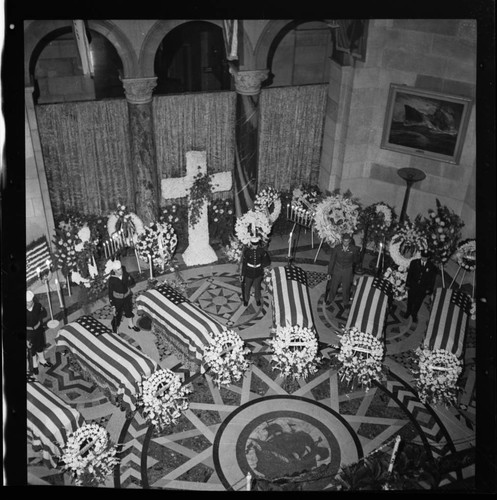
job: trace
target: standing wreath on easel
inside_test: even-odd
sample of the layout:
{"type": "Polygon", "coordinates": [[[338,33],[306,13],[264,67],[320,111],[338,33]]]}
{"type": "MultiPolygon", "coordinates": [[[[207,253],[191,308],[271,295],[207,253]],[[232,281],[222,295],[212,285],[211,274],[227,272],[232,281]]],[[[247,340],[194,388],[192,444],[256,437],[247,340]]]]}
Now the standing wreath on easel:
{"type": "Polygon", "coordinates": [[[270,223],[272,226],[278,218],[281,212],[282,205],[280,197],[280,193],[273,187],[267,187],[257,193],[254,203],[254,210],[257,212],[261,212],[265,213],[268,217],[270,223]]]}
{"type": "Polygon", "coordinates": [[[264,241],[268,240],[271,229],[271,225],[268,217],[265,213],[252,210],[250,210],[240,217],[237,218],[235,225],[235,233],[238,239],[245,245],[249,245],[252,238],[257,235],[264,241]]]}
{"type": "Polygon", "coordinates": [[[458,244],[456,251],[454,255],[457,262],[465,271],[471,272],[476,269],[476,239],[466,239],[458,244]]]}

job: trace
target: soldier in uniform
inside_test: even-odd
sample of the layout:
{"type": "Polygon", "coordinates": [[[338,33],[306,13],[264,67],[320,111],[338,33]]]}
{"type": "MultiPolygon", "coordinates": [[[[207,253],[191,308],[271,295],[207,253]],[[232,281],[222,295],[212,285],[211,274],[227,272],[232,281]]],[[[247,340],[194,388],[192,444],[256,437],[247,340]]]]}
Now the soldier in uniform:
{"type": "Polygon", "coordinates": [[[431,295],[433,292],[437,271],[437,269],[429,259],[429,251],[423,250],[419,259],[413,259],[410,263],[406,280],[406,287],[408,291],[407,306],[406,312],[402,314],[405,319],[412,315],[413,322],[418,322],[417,314],[426,295],[431,295]]]}
{"type": "Polygon", "coordinates": [[[342,295],[344,308],[348,306],[350,302],[350,291],[354,273],[354,266],[360,261],[360,251],[359,247],[352,243],[352,236],[348,234],[343,234],[341,243],[332,248],[327,273],[327,282],[325,295],[326,305],[329,306],[334,299],[340,284],[342,285],[342,295]]]}
{"type": "Polygon", "coordinates": [[[252,286],[254,287],[254,293],[257,305],[261,306],[261,286],[264,273],[264,268],[270,265],[270,258],[267,250],[263,248],[259,245],[260,241],[260,237],[255,237],[251,239],[251,244],[243,250],[240,264],[239,277],[242,287],[242,293],[244,306],[247,306],[250,295],[250,291],[252,286]]]}
{"type": "Polygon", "coordinates": [[[113,308],[112,331],[116,333],[120,324],[123,314],[128,320],[128,328],[136,332],[141,331],[138,327],[134,325],[133,321],[134,313],[133,315],[132,293],[130,288],[134,286],[135,282],[133,278],[119,260],[115,260],[113,268],[113,273],[109,278],[108,290],[109,292],[109,302],[113,308]]]}
{"type": "Polygon", "coordinates": [[[46,340],[43,319],[47,314],[46,309],[38,302],[34,300],[34,293],[31,291],[27,291],[26,296],[26,334],[28,362],[28,380],[33,380],[33,375],[38,375],[39,372],[38,367],[39,364],[45,367],[50,367],[54,365],[45,359],[44,354],[44,350],[46,346],[46,340]]]}

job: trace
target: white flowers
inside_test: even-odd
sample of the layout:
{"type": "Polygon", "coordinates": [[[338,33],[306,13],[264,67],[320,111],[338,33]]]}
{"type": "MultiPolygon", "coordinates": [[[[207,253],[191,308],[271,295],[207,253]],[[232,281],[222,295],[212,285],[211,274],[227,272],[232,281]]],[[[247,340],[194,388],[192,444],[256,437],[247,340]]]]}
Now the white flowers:
{"type": "Polygon", "coordinates": [[[154,222],[144,228],[143,232],[139,234],[135,243],[139,257],[147,261],[151,255],[155,266],[160,266],[164,267],[168,266],[171,261],[178,242],[176,234],[171,224],[167,223],[154,222]]]}
{"type": "Polygon", "coordinates": [[[318,353],[318,344],[317,337],[314,330],[308,328],[295,326],[277,327],[275,338],[268,341],[269,345],[273,348],[273,353],[271,359],[273,366],[273,370],[280,371],[285,378],[290,377],[296,379],[305,379],[317,371],[320,360],[318,353]]]}
{"type": "Polygon", "coordinates": [[[109,236],[111,236],[120,229],[123,229],[125,236],[129,236],[136,243],[137,238],[144,230],[144,225],[140,218],[134,213],[128,211],[124,205],[118,205],[117,211],[110,214],[107,221],[107,229],[109,236]]]}
{"type": "Polygon", "coordinates": [[[254,210],[258,212],[263,212],[268,218],[271,225],[277,220],[281,212],[281,206],[280,193],[273,187],[268,187],[257,193],[254,203],[254,210]]]}
{"type": "Polygon", "coordinates": [[[404,224],[396,233],[392,238],[389,244],[389,252],[392,259],[398,267],[408,268],[411,260],[419,258],[421,250],[427,249],[427,241],[421,229],[408,221],[405,221],[404,224]]]}
{"type": "Polygon", "coordinates": [[[150,424],[154,425],[159,432],[169,425],[174,425],[185,410],[189,408],[189,403],[186,397],[192,391],[183,385],[179,376],[170,370],[166,369],[160,369],[155,372],[149,377],[140,383],[140,391],[137,400],[137,406],[141,408],[144,416],[150,424]]]}
{"type": "Polygon", "coordinates": [[[268,217],[265,213],[251,210],[237,218],[235,225],[235,233],[238,239],[245,245],[249,245],[252,238],[256,234],[264,240],[268,240],[267,239],[271,230],[271,225],[268,217]]]}
{"type": "Polygon", "coordinates": [[[230,237],[230,243],[223,248],[223,252],[227,259],[231,262],[235,263],[239,263],[240,261],[243,249],[243,244],[237,239],[233,237],[230,237]]]}
{"type": "Polygon", "coordinates": [[[383,214],[383,220],[384,228],[387,229],[390,227],[393,221],[393,212],[391,208],[387,205],[384,203],[380,202],[375,205],[375,209],[378,214],[383,214]]]}
{"type": "Polygon", "coordinates": [[[423,403],[432,404],[442,403],[446,406],[457,403],[457,394],[458,388],[457,383],[462,372],[462,362],[452,353],[444,349],[440,349],[430,350],[425,347],[418,347],[415,353],[418,357],[418,365],[419,369],[413,372],[416,379],[416,386],[419,398],[423,403]]]}
{"type": "Polygon", "coordinates": [[[355,380],[368,391],[371,386],[373,380],[379,381],[381,376],[384,348],[381,342],[371,334],[359,331],[357,327],[353,327],[345,331],[343,335],[339,335],[340,343],[340,351],[337,357],[340,364],[339,372],[341,373],[341,379],[350,382],[355,380]]]}
{"type": "Polygon", "coordinates": [[[393,269],[390,267],[387,268],[383,276],[387,280],[392,284],[393,291],[394,295],[393,296],[394,300],[399,301],[404,301],[407,297],[407,292],[406,285],[408,269],[402,266],[397,269],[393,269]]]}
{"type": "Polygon", "coordinates": [[[467,239],[460,243],[459,243],[456,251],[454,255],[457,262],[463,269],[470,272],[476,269],[476,239],[467,239]]]}
{"type": "Polygon", "coordinates": [[[109,436],[106,430],[98,424],[85,424],[69,436],[67,442],[60,459],[62,469],[70,473],[76,485],[94,486],[104,482],[107,476],[111,474],[115,466],[120,462],[116,455],[117,451],[116,447],[111,445],[109,441],[109,436]]]}
{"type": "Polygon", "coordinates": [[[83,244],[90,241],[91,233],[88,224],[84,224],[82,228],[79,230],[77,234],[83,244]]]}
{"type": "Polygon", "coordinates": [[[76,284],[81,284],[88,288],[91,286],[90,281],[89,279],[85,278],[77,271],[72,271],[71,274],[71,281],[76,284]]]}
{"type": "Polygon", "coordinates": [[[240,336],[233,330],[225,328],[220,332],[212,333],[212,340],[208,346],[204,349],[204,362],[210,369],[214,384],[219,387],[222,385],[229,385],[234,382],[238,381],[249,367],[249,363],[246,357],[250,350],[245,345],[240,336]]]}
{"type": "Polygon", "coordinates": [[[356,231],[359,215],[359,206],[351,201],[351,199],[339,194],[329,196],[317,204],[315,214],[315,227],[321,239],[326,240],[332,247],[341,241],[341,236],[346,233],[352,234],[356,231]]]}

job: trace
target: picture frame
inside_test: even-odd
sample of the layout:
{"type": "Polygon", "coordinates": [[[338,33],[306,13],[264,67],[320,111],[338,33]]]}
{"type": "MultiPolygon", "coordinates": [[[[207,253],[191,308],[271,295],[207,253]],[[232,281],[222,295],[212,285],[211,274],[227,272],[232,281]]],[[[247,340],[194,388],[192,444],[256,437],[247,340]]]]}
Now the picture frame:
{"type": "Polygon", "coordinates": [[[471,108],[473,102],[472,98],[445,94],[444,93],[415,88],[400,84],[391,84],[388,98],[381,144],[380,148],[454,164],[459,163],[468,125],[471,108]]]}

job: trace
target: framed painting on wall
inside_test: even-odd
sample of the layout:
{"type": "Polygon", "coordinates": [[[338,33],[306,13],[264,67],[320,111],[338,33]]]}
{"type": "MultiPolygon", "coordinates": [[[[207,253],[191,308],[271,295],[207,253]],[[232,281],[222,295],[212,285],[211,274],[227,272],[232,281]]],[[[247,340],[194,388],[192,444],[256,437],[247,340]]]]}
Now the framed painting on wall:
{"type": "Polygon", "coordinates": [[[472,102],[471,98],[449,95],[441,93],[418,89],[404,85],[391,84],[389,94],[382,137],[381,148],[450,163],[458,165],[468,124],[472,102]]]}

